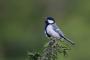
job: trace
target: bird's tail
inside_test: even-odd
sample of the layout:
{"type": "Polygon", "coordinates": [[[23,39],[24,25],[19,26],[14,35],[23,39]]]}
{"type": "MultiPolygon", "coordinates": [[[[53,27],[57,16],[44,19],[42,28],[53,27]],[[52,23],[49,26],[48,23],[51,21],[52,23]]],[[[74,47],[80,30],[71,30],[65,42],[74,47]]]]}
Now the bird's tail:
{"type": "Polygon", "coordinates": [[[69,39],[65,37],[63,37],[66,41],[73,45],[75,45],[75,43],[69,39]]]}

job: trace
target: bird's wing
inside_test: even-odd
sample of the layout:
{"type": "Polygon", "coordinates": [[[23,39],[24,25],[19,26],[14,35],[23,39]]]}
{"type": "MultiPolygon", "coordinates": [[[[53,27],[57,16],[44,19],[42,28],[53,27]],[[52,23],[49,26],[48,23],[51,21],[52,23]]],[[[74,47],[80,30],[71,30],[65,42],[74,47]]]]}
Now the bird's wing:
{"type": "Polygon", "coordinates": [[[73,42],[69,39],[64,36],[64,34],[59,28],[56,24],[54,24],[52,25],[55,32],[59,33],[60,36],[73,45],[76,43],[73,42]]]}
{"type": "Polygon", "coordinates": [[[64,36],[64,33],[60,30],[62,29],[58,29],[60,28],[55,24],[52,25],[55,32],[59,33],[60,36],[64,36]]]}

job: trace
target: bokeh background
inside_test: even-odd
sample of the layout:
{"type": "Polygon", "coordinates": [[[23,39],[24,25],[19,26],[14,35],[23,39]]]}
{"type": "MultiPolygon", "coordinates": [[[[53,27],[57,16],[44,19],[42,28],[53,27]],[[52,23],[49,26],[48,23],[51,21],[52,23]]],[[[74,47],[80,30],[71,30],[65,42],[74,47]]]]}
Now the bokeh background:
{"type": "Polygon", "coordinates": [[[69,53],[69,56],[67,57],[61,56],[63,55],[58,55],[58,60],[90,60],[90,0],[0,0],[0,60],[25,60],[27,56],[27,51],[35,52],[36,51],[41,51],[43,49],[43,45],[49,40],[45,37],[44,32],[44,18],[42,17],[50,16],[54,17],[59,27],[61,27],[61,28],[66,35],[68,37],[73,40],[76,44],[69,53]]]}

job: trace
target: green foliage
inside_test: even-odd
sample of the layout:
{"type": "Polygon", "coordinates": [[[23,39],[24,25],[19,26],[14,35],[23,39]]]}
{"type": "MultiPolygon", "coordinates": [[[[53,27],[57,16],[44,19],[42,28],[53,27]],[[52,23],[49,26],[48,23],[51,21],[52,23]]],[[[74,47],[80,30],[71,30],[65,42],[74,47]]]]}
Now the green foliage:
{"type": "Polygon", "coordinates": [[[34,53],[28,52],[28,59],[31,60],[39,60],[37,59],[41,56],[40,55],[39,53],[34,53]]]}
{"type": "Polygon", "coordinates": [[[65,57],[67,55],[67,51],[70,50],[70,46],[64,42],[62,41],[56,40],[52,40],[47,43],[45,45],[44,50],[40,53],[42,54],[34,53],[29,53],[29,59],[32,60],[56,60],[57,59],[57,55],[62,53],[62,55],[63,53],[65,57]]]}

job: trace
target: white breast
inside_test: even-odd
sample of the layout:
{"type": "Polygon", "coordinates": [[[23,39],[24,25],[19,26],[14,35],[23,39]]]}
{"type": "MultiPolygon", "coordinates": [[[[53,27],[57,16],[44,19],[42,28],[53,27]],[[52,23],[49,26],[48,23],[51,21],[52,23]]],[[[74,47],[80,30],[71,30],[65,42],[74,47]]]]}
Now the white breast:
{"type": "Polygon", "coordinates": [[[59,39],[60,37],[58,33],[53,30],[53,26],[52,25],[48,25],[46,31],[47,29],[47,33],[53,37],[59,39]]]}

